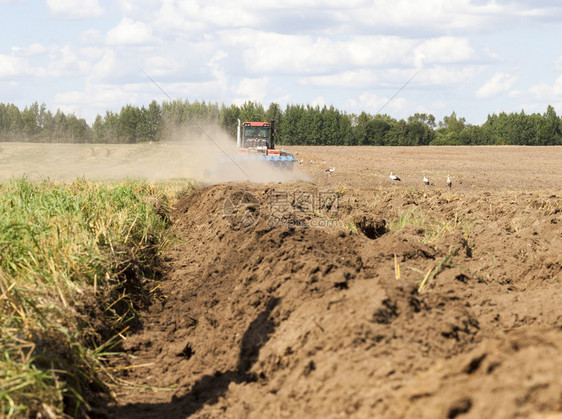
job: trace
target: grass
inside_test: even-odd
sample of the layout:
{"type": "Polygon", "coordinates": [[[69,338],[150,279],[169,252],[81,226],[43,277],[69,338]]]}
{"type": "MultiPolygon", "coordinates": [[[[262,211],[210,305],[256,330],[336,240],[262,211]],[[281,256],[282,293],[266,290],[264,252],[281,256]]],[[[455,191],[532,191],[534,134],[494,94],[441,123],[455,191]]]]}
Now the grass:
{"type": "Polygon", "coordinates": [[[429,280],[435,277],[442,269],[442,268],[448,264],[453,255],[449,254],[450,255],[445,256],[434,268],[429,270],[426,274],[423,279],[420,283],[418,287],[418,292],[421,292],[423,288],[428,281],[429,280]]]}
{"type": "MultiPolygon", "coordinates": [[[[446,268],[456,268],[470,276],[476,278],[479,283],[487,284],[487,282],[481,277],[470,270],[462,266],[458,265],[452,263],[453,253],[450,253],[438,262],[434,268],[430,268],[424,276],[418,283],[418,292],[422,292],[423,289],[426,284],[446,268]]],[[[413,268],[411,268],[419,273],[423,274],[423,272],[413,268]]]]}
{"type": "Polygon", "coordinates": [[[153,268],[166,241],[167,214],[172,193],[187,192],[191,186],[178,182],[167,189],[162,185],[151,185],[145,182],[129,180],[115,183],[96,183],[78,180],[68,184],[59,184],[48,181],[34,182],[20,178],[0,185],[0,417],[26,417],[30,416],[59,417],[64,415],[83,416],[88,410],[88,397],[97,392],[108,392],[105,360],[118,346],[120,332],[135,325],[139,317],[138,310],[154,285],[157,273],[153,268]]]}
{"type": "Polygon", "coordinates": [[[477,222],[477,220],[465,216],[456,211],[452,217],[444,218],[432,216],[427,212],[418,207],[415,207],[407,211],[398,215],[399,216],[389,222],[389,231],[395,231],[403,228],[409,225],[417,226],[423,230],[424,237],[422,241],[427,244],[435,243],[437,241],[447,233],[456,230],[460,230],[464,238],[470,246],[472,239],[472,232],[473,228],[477,222]]]}

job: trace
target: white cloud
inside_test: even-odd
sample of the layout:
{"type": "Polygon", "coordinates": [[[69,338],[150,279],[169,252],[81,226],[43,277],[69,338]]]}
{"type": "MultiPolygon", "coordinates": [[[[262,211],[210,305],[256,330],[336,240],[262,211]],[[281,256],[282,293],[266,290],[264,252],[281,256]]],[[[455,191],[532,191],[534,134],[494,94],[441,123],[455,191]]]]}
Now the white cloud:
{"type": "Polygon", "coordinates": [[[448,36],[435,38],[424,41],[418,46],[415,49],[415,55],[422,56],[424,62],[437,63],[456,63],[469,61],[474,58],[474,51],[470,44],[468,39],[448,36]]]}
{"type": "Polygon", "coordinates": [[[70,77],[85,76],[91,68],[91,66],[89,62],[80,58],[72,49],[70,45],[58,46],[54,45],[49,48],[48,53],[49,61],[47,65],[34,68],[31,70],[36,77],[44,77],[53,78],[70,77]]]}
{"type": "Polygon", "coordinates": [[[102,16],[105,10],[99,5],[98,0],[46,0],[47,4],[51,13],[57,17],[73,19],[82,18],[90,18],[102,16]]]}
{"type": "Polygon", "coordinates": [[[105,54],[107,50],[102,47],[93,46],[89,47],[83,47],[78,50],[80,56],[89,62],[94,63],[102,59],[105,54]]]}
{"type": "Polygon", "coordinates": [[[476,91],[475,96],[482,99],[492,97],[502,92],[509,90],[518,78],[517,76],[501,72],[497,72],[485,84],[476,91]]]}
{"type": "Polygon", "coordinates": [[[340,87],[345,88],[370,88],[381,85],[397,85],[396,90],[413,77],[411,81],[410,88],[416,85],[421,86],[443,86],[466,85],[473,80],[474,76],[480,72],[481,68],[474,66],[454,66],[434,65],[436,66],[426,67],[417,71],[412,68],[368,69],[353,70],[329,75],[313,76],[300,78],[299,81],[303,86],[316,86],[336,88],[340,87]]]}
{"type": "Polygon", "coordinates": [[[517,98],[524,98],[528,100],[536,100],[548,103],[556,102],[562,100],[562,74],[556,78],[553,84],[544,83],[540,83],[531,87],[525,91],[514,91],[511,96],[517,98]]]}
{"type": "Polygon", "coordinates": [[[259,19],[261,14],[256,12],[252,5],[248,7],[241,7],[235,2],[210,2],[200,5],[195,2],[181,2],[178,9],[187,19],[192,20],[205,22],[208,24],[221,27],[237,27],[253,25],[259,26],[259,19]]]}
{"type": "Polygon", "coordinates": [[[133,11],[138,7],[135,6],[135,2],[131,0],[118,0],[118,3],[121,9],[122,10],[126,13],[129,13],[133,11]]]}
{"type": "Polygon", "coordinates": [[[379,81],[379,77],[375,71],[368,69],[361,69],[357,70],[352,70],[334,74],[300,78],[299,81],[302,85],[308,86],[309,85],[313,86],[332,87],[359,88],[369,87],[379,81]]]}
{"type": "Polygon", "coordinates": [[[313,38],[309,36],[295,35],[287,35],[246,30],[224,32],[222,36],[225,42],[230,42],[233,47],[243,51],[245,67],[250,73],[320,74],[333,72],[336,68],[342,69],[358,66],[364,67],[381,65],[404,64],[411,60],[411,52],[414,45],[414,41],[391,36],[355,37],[346,41],[336,41],[323,37],[313,38]],[[261,46],[267,44],[267,49],[261,46]]]}
{"type": "Polygon", "coordinates": [[[486,47],[482,49],[484,50],[483,51],[484,55],[494,61],[497,61],[502,60],[502,57],[497,53],[486,47]]]}
{"type": "Polygon", "coordinates": [[[45,53],[47,49],[43,44],[39,43],[32,43],[27,47],[23,48],[19,47],[12,47],[12,52],[20,56],[30,57],[38,55],[45,53]]]}
{"type": "Polygon", "coordinates": [[[459,37],[441,37],[424,40],[411,39],[394,36],[357,36],[343,40],[336,40],[325,37],[314,38],[306,35],[289,35],[249,30],[221,32],[222,41],[243,52],[245,67],[248,72],[255,74],[279,73],[305,75],[320,75],[330,73],[334,74],[353,67],[368,68],[400,66],[398,67],[413,66],[419,67],[439,63],[469,63],[475,60],[475,52],[468,39],[459,37]],[[267,49],[261,46],[268,45],[267,49]]]}
{"type": "Polygon", "coordinates": [[[259,78],[246,78],[241,81],[238,85],[233,88],[234,93],[238,96],[234,99],[234,103],[241,104],[247,101],[252,101],[263,102],[268,93],[268,87],[271,80],[267,77],[263,77],[259,78]]]}
{"type": "Polygon", "coordinates": [[[152,76],[163,76],[171,74],[175,72],[181,68],[177,60],[172,57],[159,55],[155,55],[148,58],[145,63],[145,68],[147,73],[152,76]]]}
{"type": "Polygon", "coordinates": [[[28,69],[27,66],[27,62],[22,58],[10,55],[6,55],[0,54],[0,79],[5,78],[19,77],[27,73],[28,69]]]}
{"type": "Polygon", "coordinates": [[[118,55],[114,49],[106,48],[103,53],[103,54],[99,60],[93,64],[92,69],[89,75],[89,78],[99,83],[103,81],[106,82],[124,77],[132,73],[135,68],[135,63],[123,59],[118,55]]]}
{"type": "Polygon", "coordinates": [[[212,76],[216,79],[217,83],[221,88],[222,92],[226,93],[228,86],[228,76],[225,68],[224,61],[228,58],[228,53],[222,50],[218,50],[211,59],[207,62],[207,66],[210,70],[212,76]]]}
{"type": "MultiPolygon", "coordinates": [[[[75,90],[57,93],[54,98],[54,103],[56,107],[66,112],[76,113],[77,116],[85,118],[91,123],[97,114],[104,115],[106,110],[113,110],[117,111],[126,104],[131,103],[135,103],[138,99],[138,95],[130,86],[124,85],[116,85],[92,83],[87,82],[82,90],[75,90]]],[[[138,85],[134,90],[138,91],[138,85]]]]}
{"type": "Polygon", "coordinates": [[[68,44],[61,46],[55,44],[48,47],[39,43],[34,43],[22,48],[18,47],[12,47],[12,55],[0,55],[0,77],[29,76],[44,78],[55,78],[78,77],[87,75],[91,68],[89,56],[77,52],[68,44]]]}
{"type": "MultiPolygon", "coordinates": [[[[231,28],[262,28],[267,24],[277,15],[277,7],[270,2],[264,2],[245,0],[234,2],[227,2],[215,0],[210,0],[205,2],[195,1],[181,1],[169,0],[163,2],[156,14],[156,26],[159,31],[187,34],[206,32],[212,29],[231,28]]],[[[287,4],[283,3],[282,9],[289,8],[287,4]]]]}
{"type": "MultiPolygon", "coordinates": [[[[471,82],[478,73],[482,71],[482,67],[472,65],[464,66],[456,66],[436,65],[434,66],[422,69],[415,77],[414,82],[417,84],[428,86],[459,86],[466,85],[471,82]]],[[[407,73],[401,78],[406,80],[407,73]]]]}
{"type": "Polygon", "coordinates": [[[217,50],[211,59],[207,64],[211,71],[214,76],[220,77],[224,76],[225,72],[223,61],[228,57],[228,53],[222,50],[217,50]]]}
{"type": "Polygon", "coordinates": [[[152,30],[146,23],[139,21],[133,21],[132,19],[125,17],[121,21],[116,27],[108,31],[106,39],[108,44],[113,45],[144,45],[152,42],[152,30]]]}
{"type": "Polygon", "coordinates": [[[552,98],[553,91],[553,87],[545,83],[539,83],[529,88],[526,92],[528,94],[517,94],[517,92],[513,92],[517,96],[525,96],[530,97],[536,100],[548,100],[552,98]]]}
{"type": "Polygon", "coordinates": [[[81,33],[79,38],[80,40],[83,44],[94,45],[98,45],[102,43],[104,39],[104,38],[101,33],[97,30],[93,29],[87,29],[81,33]]]}
{"type": "MultiPolygon", "coordinates": [[[[526,6],[515,4],[500,4],[496,1],[475,2],[470,0],[427,0],[415,2],[408,0],[356,0],[344,2],[333,0],[293,0],[274,3],[264,0],[241,0],[234,2],[211,0],[204,2],[194,0],[188,1],[168,0],[162,2],[156,13],[159,29],[188,33],[194,24],[198,25],[197,30],[207,30],[221,28],[249,28],[263,31],[264,27],[275,28],[286,28],[284,32],[303,33],[336,33],[344,31],[349,34],[378,33],[389,27],[405,32],[420,31],[445,34],[455,30],[472,30],[489,29],[491,22],[516,16],[537,15],[532,5],[526,6]]],[[[130,0],[119,0],[122,10],[129,12],[138,12],[139,7],[130,0]]],[[[544,8],[537,7],[540,12],[544,15],[544,8]]]]}
{"type": "Polygon", "coordinates": [[[561,56],[557,58],[555,62],[555,69],[558,71],[562,71],[562,56],[561,56]]]}
{"type": "Polygon", "coordinates": [[[326,104],[325,98],[322,96],[320,96],[315,99],[311,100],[310,105],[314,107],[318,106],[319,107],[321,108],[325,106],[326,104]]]}
{"type": "Polygon", "coordinates": [[[376,0],[372,2],[365,2],[363,7],[358,8],[350,12],[349,20],[359,26],[378,27],[388,27],[401,28],[407,30],[414,28],[418,31],[422,29],[438,29],[443,32],[473,28],[485,27],[493,17],[511,13],[508,5],[500,6],[494,0],[483,4],[475,4],[469,0],[428,0],[413,2],[409,0],[376,0]]]}
{"type": "Polygon", "coordinates": [[[370,92],[362,93],[358,98],[352,98],[347,101],[347,105],[357,112],[365,111],[374,114],[378,112],[383,114],[388,113],[397,112],[401,113],[411,107],[409,103],[405,98],[397,97],[389,101],[390,98],[382,97],[370,92]]]}
{"type": "MultiPolygon", "coordinates": [[[[177,38],[204,33],[207,31],[207,26],[205,22],[195,16],[195,17],[186,16],[185,12],[180,7],[176,5],[174,1],[164,1],[159,9],[156,11],[153,26],[156,32],[177,38]]],[[[195,12],[198,8],[197,4],[191,4],[195,12]]]]}
{"type": "Polygon", "coordinates": [[[280,105],[282,107],[286,106],[292,102],[292,97],[291,95],[287,93],[288,94],[283,94],[280,96],[274,97],[271,101],[272,103],[276,103],[280,105]]]}
{"type": "MultiPolygon", "coordinates": [[[[168,83],[158,82],[159,86],[172,98],[178,98],[187,99],[191,101],[199,100],[208,102],[217,101],[222,98],[223,86],[222,82],[219,80],[209,80],[201,82],[184,82],[168,83]]],[[[155,90],[155,86],[151,82],[146,86],[150,86],[151,97],[157,96],[161,98],[161,94],[155,90]]]]}

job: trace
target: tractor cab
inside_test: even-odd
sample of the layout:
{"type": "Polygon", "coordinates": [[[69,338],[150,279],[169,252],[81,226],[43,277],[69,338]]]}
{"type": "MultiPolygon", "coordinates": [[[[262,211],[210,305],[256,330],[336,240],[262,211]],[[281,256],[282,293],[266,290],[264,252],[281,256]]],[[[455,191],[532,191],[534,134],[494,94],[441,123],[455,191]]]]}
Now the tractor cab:
{"type": "Polygon", "coordinates": [[[239,147],[245,149],[265,153],[269,150],[274,148],[272,124],[268,122],[247,122],[247,121],[242,124],[242,131],[240,139],[239,147]]]}
{"type": "Polygon", "coordinates": [[[277,150],[275,150],[275,141],[276,131],[274,128],[274,121],[252,122],[247,121],[242,123],[238,119],[237,134],[237,146],[239,150],[249,156],[254,155],[260,160],[264,160],[269,164],[276,168],[285,168],[292,169],[296,159],[289,153],[277,150]]]}

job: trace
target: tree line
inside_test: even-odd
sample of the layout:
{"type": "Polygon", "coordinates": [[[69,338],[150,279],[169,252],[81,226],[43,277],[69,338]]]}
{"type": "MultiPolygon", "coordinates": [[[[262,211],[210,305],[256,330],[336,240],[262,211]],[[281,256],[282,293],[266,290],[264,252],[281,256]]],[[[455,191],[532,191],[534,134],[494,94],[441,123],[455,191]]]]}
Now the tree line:
{"type": "Polygon", "coordinates": [[[562,119],[549,104],[544,114],[508,113],[491,114],[482,125],[472,125],[454,112],[437,123],[432,114],[417,113],[407,118],[399,120],[385,114],[374,115],[363,112],[358,115],[342,112],[332,106],[288,105],[283,109],[274,102],[266,109],[259,103],[250,101],[243,104],[228,106],[196,101],[191,103],[186,100],[174,100],[160,104],[153,100],[147,107],[126,105],[118,112],[107,111],[104,115],[98,115],[90,126],[86,120],[59,110],[54,114],[43,104],[34,103],[21,110],[14,104],[0,104],[0,141],[59,142],[84,143],[137,143],[163,140],[174,134],[178,128],[192,127],[203,129],[210,124],[218,125],[235,137],[237,121],[275,121],[278,144],[295,145],[383,145],[402,146],[433,145],[562,145],[562,119]]]}

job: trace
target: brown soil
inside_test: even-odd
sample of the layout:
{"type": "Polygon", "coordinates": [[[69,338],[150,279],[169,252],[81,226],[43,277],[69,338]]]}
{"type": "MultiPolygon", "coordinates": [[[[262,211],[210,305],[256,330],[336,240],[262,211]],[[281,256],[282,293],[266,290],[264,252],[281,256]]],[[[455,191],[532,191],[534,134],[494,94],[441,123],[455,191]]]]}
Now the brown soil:
{"type": "Polygon", "coordinates": [[[166,275],[154,293],[156,299],[144,316],[143,327],[125,338],[123,346],[127,354],[113,362],[122,385],[116,387],[116,401],[95,405],[94,416],[129,418],[240,417],[495,417],[553,417],[562,410],[562,154],[560,149],[503,148],[343,149],[333,158],[335,148],[291,148],[315,183],[257,185],[248,183],[220,184],[202,188],[178,201],[172,216],[175,240],[164,259],[166,275]],[[387,178],[392,169],[403,179],[400,184],[387,178]],[[435,185],[427,187],[420,181],[424,172],[435,185]],[[444,181],[450,173],[454,186],[448,190],[444,181]],[[337,170],[330,175],[324,171],[329,166],[337,170]]]}

